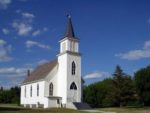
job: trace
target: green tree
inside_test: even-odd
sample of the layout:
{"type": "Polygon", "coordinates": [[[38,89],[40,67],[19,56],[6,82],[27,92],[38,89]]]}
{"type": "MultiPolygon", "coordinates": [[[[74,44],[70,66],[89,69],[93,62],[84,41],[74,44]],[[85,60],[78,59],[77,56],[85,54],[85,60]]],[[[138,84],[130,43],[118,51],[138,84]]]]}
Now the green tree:
{"type": "Polygon", "coordinates": [[[96,107],[97,105],[97,101],[96,97],[97,99],[96,93],[97,95],[97,91],[96,88],[94,84],[92,84],[90,85],[85,87],[83,91],[84,95],[83,98],[84,102],[86,102],[92,107],[96,107]]]}
{"type": "Polygon", "coordinates": [[[117,65],[115,71],[115,73],[113,75],[113,91],[111,95],[115,105],[118,106],[126,106],[128,103],[129,102],[135,99],[135,89],[133,81],[130,76],[128,76],[124,73],[123,72],[123,71],[120,66],[117,65]]]}
{"type": "Polygon", "coordinates": [[[90,85],[84,88],[83,94],[84,94],[83,98],[85,102],[86,102],[92,106],[93,107],[104,107],[113,106],[112,99],[110,97],[110,93],[112,89],[111,86],[112,88],[112,79],[105,79],[107,80],[100,81],[90,85]]]}
{"type": "Polygon", "coordinates": [[[16,86],[17,87],[13,87],[9,89],[4,89],[0,90],[0,103],[10,103],[19,104],[20,102],[20,88],[16,86]]]}
{"type": "Polygon", "coordinates": [[[0,91],[3,91],[3,87],[0,87],[0,91]]]}
{"type": "Polygon", "coordinates": [[[150,105],[150,66],[143,68],[139,70],[136,72],[134,77],[137,90],[138,90],[138,93],[140,97],[141,102],[142,100],[143,105],[148,106],[150,105]]]}
{"type": "Polygon", "coordinates": [[[20,102],[20,88],[16,86],[14,88],[13,86],[10,90],[10,92],[12,96],[11,103],[19,104],[20,102]]]}

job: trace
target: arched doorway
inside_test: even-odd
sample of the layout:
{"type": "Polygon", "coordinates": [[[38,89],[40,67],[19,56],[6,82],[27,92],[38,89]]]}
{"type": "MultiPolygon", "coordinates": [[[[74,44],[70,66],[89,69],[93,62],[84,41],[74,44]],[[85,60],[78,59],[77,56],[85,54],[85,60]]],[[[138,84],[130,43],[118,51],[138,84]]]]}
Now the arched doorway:
{"type": "Polygon", "coordinates": [[[76,102],[77,100],[77,84],[76,86],[75,82],[72,82],[70,86],[70,95],[69,95],[71,103],[72,102],[76,102]]]}

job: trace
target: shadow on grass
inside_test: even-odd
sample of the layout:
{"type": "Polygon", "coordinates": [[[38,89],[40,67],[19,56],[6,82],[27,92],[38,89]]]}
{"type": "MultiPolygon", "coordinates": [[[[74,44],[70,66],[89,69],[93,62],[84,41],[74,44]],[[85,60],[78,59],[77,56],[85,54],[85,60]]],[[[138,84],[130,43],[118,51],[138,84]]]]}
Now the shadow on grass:
{"type": "Polygon", "coordinates": [[[0,107],[0,111],[16,111],[25,110],[25,108],[21,108],[13,107],[0,107]]]}

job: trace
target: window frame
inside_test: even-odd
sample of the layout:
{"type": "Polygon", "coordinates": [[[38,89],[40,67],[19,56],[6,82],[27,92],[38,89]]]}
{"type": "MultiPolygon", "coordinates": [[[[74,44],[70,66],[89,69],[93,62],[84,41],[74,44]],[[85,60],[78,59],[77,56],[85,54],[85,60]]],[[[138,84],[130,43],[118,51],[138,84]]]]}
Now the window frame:
{"type": "Polygon", "coordinates": [[[74,61],[72,63],[72,75],[75,75],[76,73],[76,65],[74,61]]]}
{"type": "Polygon", "coordinates": [[[49,96],[53,96],[53,92],[54,86],[52,82],[49,84],[49,96]]]}
{"type": "Polygon", "coordinates": [[[70,86],[70,90],[77,90],[77,84],[76,86],[75,82],[72,82],[70,86]]]}
{"type": "Polygon", "coordinates": [[[32,97],[32,84],[30,87],[30,97],[32,97]]]}
{"type": "Polygon", "coordinates": [[[26,99],[26,85],[24,88],[24,96],[26,99]]]}
{"type": "Polygon", "coordinates": [[[39,84],[37,84],[37,96],[39,96],[39,84]]]}

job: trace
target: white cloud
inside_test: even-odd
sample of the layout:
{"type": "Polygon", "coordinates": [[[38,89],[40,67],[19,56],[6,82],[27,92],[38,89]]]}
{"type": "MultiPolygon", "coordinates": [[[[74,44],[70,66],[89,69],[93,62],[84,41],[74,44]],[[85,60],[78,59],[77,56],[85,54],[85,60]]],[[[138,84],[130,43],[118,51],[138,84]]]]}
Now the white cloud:
{"type": "Polygon", "coordinates": [[[122,58],[120,59],[134,60],[138,60],[144,58],[150,58],[150,41],[146,41],[144,44],[144,47],[142,49],[132,50],[126,53],[121,53],[114,55],[116,56],[122,58]]]}
{"type": "Polygon", "coordinates": [[[19,8],[18,10],[17,8],[16,13],[18,13],[18,14],[22,12],[19,8]]]}
{"type": "Polygon", "coordinates": [[[19,36],[25,36],[29,35],[33,36],[37,36],[44,32],[45,32],[49,29],[46,27],[45,27],[41,29],[37,29],[35,30],[33,26],[33,22],[34,22],[35,15],[29,12],[23,12],[23,11],[19,9],[15,11],[17,12],[16,13],[20,15],[22,17],[19,19],[15,20],[12,22],[12,26],[15,30],[19,36]]]}
{"type": "Polygon", "coordinates": [[[23,12],[22,10],[18,9],[17,8],[16,13],[19,14],[22,18],[23,19],[24,19],[28,21],[32,22],[32,21],[35,17],[36,16],[32,13],[28,12],[23,12]]]}
{"type": "Polygon", "coordinates": [[[107,72],[94,72],[89,74],[88,74],[84,76],[84,79],[97,79],[98,78],[102,80],[106,78],[111,77],[109,73],[107,72]]]}
{"type": "Polygon", "coordinates": [[[0,80],[3,80],[0,82],[0,86],[2,86],[6,88],[9,88],[13,86],[20,85],[20,83],[24,80],[27,75],[27,70],[33,71],[33,68],[22,68],[10,67],[6,67],[4,68],[0,68],[0,80]]]}
{"type": "Polygon", "coordinates": [[[5,28],[4,29],[3,27],[2,32],[7,35],[8,33],[9,35],[9,30],[5,28]]]}
{"type": "Polygon", "coordinates": [[[21,18],[17,20],[15,20],[12,22],[12,26],[15,30],[19,36],[25,36],[30,34],[33,29],[33,24],[32,26],[33,20],[34,17],[36,17],[32,14],[28,12],[23,12],[20,10],[18,10],[15,12],[21,15],[21,18]]]}
{"type": "MultiPolygon", "coordinates": [[[[7,9],[10,4],[14,1],[16,0],[0,0],[0,9],[7,9]]],[[[18,1],[25,2],[29,0],[27,0],[20,0],[18,1]]]]}
{"type": "Polygon", "coordinates": [[[44,59],[41,60],[37,62],[39,63],[36,64],[40,65],[44,64],[48,62],[48,60],[44,59]]]}
{"type": "Polygon", "coordinates": [[[32,34],[32,36],[36,36],[40,34],[41,34],[41,30],[36,30],[38,31],[34,31],[32,34]]]}
{"type": "Polygon", "coordinates": [[[26,68],[20,68],[10,67],[8,68],[0,68],[0,75],[14,75],[19,76],[17,75],[22,76],[25,74],[26,74],[28,69],[26,68]]]}
{"type": "Polygon", "coordinates": [[[45,32],[49,29],[45,27],[44,28],[40,30],[41,29],[35,30],[37,31],[32,32],[32,36],[37,36],[44,32],[45,32]]]}
{"type": "Polygon", "coordinates": [[[23,12],[22,15],[23,18],[33,19],[35,17],[34,14],[27,12],[23,12]]]}
{"type": "Polygon", "coordinates": [[[138,60],[144,58],[149,58],[150,56],[150,50],[133,50],[126,53],[122,53],[114,55],[117,56],[121,58],[121,59],[134,60],[138,60]]]}
{"type": "Polygon", "coordinates": [[[6,44],[6,41],[5,41],[1,39],[0,40],[0,46],[2,46],[6,44]]]}
{"type": "Polygon", "coordinates": [[[16,21],[15,20],[12,24],[12,27],[15,28],[16,32],[17,30],[18,35],[22,36],[26,36],[27,35],[31,32],[33,28],[32,27],[29,23],[21,22],[20,23],[16,21]]]}
{"type": "Polygon", "coordinates": [[[148,19],[148,23],[150,23],[150,19],[148,19]]]}
{"type": "Polygon", "coordinates": [[[43,44],[40,43],[35,41],[28,40],[27,42],[26,40],[26,46],[27,48],[31,48],[35,46],[38,47],[45,49],[50,49],[50,46],[43,44]]]}
{"type": "Polygon", "coordinates": [[[48,29],[49,28],[45,27],[44,26],[43,31],[48,31],[48,29]]]}
{"type": "Polygon", "coordinates": [[[7,45],[7,42],[1,39],[0,40],[0,62],[9,61],[13,59],[9,56],[9,52],[10,54],[12,47],[11,45],[7,45]]]}
{"type": "Polygon", "coordinates": [[[0,0],[0,9],[7,9],[10,4],[11,4],[12,0],[0,0]]]}
{"type": "Polygon", "coordinates": [[[144,45],[144,49],[150,49],[150,41],[146,41],[144,45]]]}

